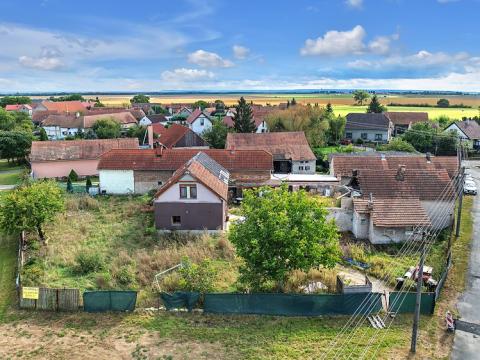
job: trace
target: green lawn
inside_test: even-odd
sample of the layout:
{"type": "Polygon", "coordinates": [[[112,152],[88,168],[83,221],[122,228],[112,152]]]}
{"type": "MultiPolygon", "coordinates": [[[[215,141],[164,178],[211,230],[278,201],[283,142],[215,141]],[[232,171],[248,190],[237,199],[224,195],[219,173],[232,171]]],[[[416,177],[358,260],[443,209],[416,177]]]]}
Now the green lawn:
{"type": "MultiPolygon", "coordinates": [[[[388,107],[388,111],[403,112],[428,112],[430,119],[434,119],[442,115],[445,115],[452,119],[460,119],[463,117],[472,117],[480,115],[478,109],[474,108],[447,108],[425,107],[392,106],[388,107]]],[[[343,105],[333,105],[334,110],[335,114],[344,116],[350,113],[365,113],[367,106],[343,105]]]]}
{"type": "Polygon", "coordinates": [[[15,295],[15,272],[17,256],[16,255],[16,242],[11,236],[0,235],[0,323],[4,322],[4,318],[7,308],[13,303],[15,295]]]}
{"type": "Polygon", "coordinates": [[[1,173],[0,171],[0,185],[15,185],[20,183],[22,174],[21,169],[19,172],[11,173],[1,173]]]}

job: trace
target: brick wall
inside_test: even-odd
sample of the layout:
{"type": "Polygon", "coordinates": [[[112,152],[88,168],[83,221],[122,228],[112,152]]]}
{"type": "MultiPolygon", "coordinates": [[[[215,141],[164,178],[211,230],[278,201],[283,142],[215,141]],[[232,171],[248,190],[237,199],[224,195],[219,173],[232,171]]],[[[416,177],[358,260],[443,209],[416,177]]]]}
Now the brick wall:
{"type": "Polygon", "coordinates": [[[135,170],[134,174],[135,194],[143,194],[149,191],[154,189],[158,189],[161,185],[159,185],[159,181],[164,185],[172,175],[174,171],[143,171],[135,170]]]}

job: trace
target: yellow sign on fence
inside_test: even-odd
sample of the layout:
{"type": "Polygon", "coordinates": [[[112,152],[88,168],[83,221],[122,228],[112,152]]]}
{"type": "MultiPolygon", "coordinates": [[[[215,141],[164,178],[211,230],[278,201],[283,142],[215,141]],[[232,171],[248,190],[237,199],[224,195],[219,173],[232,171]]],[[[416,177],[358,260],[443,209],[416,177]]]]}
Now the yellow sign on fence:
{"type": "Polygon", "coordinates": [[[22,297],[25,299],[29,299],[38,300],[39,298],[39,288],[37,287],[23,287],[22,290],[22,297]]]}

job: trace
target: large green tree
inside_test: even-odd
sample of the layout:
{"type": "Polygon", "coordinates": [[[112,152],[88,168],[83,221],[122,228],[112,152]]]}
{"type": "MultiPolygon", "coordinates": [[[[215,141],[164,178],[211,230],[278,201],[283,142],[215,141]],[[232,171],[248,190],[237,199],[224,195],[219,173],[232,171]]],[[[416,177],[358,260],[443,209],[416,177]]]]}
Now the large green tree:
{"type": "Polygon", "coordinates": [[[145,126],[136,125],[131,127],[127,130],[127,137],[138,138],[140,144],[144,145],[144,141],[148,142],[148,138],[147,129],[145,126]]]}
{"type": "Polygon", "coordinates": [[[376,95],[374,95],[371,100],[367,108],[367,113],[381,113],[387,110],[386,107],[381,104],[376,95]]]}
{"type": "Polygon", "coordinates": [[[22,112],[8,112],[1,108],[0,109],[0,130],[8,131],[19,130],[23,130],[31,132],[33,128],[33,124],[30,118],[26,113],[22,112]]]}
{"type": "Polygon", "coordinates": [[[18,188],[4,196],[0,205],[0,229],[9,234],[18,234],[22,231],[36,231],[41,242],[45,242],[45,236],[43,228],[46,223],[54,220],[55,215],[64,210],[64,191],[53,181],[36,181],[18,188]]]}
{"type": "Polygon", "coordinates": [[[48,99],[51,101],[57,102],[66,101],[86,101],[84,97],[80,94],[70,94],[68,95],[60,96],[56,97],[52,96],[48,99]]]}
{"type": "Polygon", "coordinates": [[[98,139],[104,139],[119,138],[121,134],[121,125],[109,117],[104,119],[100,119],[96,121],[92,127],[93,132],[95,133],[98,139]]]}
{"type": "Polygon", "coordinates": [[[9,161],[13,160],[17,160],[19,162],[24,161],[26,157],[30,151],[32,140],[32,134],[24,131],[0,131],[0,158],[5,159],[9,161]]]}
{"type": "Polygon", "coordinates": [[[353,93],[353,97],[356,103],[361,106],[370,96],[370,95],[367,91],[363,90],[355,90],[353,93]]]}
{"type": "Polygon", "coordinates": [[[278,289],[282,289],[289,274],[294,270],[307,271],[312,268],[322,266],[332,269],[340,258],[337,228],[332,220],[327,220],[327,210],[317,201],[302,190],[290,193],[285,185],[278,188],[265,187],[254,190],[245,190],[242,205],[242,210],[245,220],[233,225],[229,237],[231,241],[235,246],[237,254],[243,259],[243,264],[240,269],[240,280],[246,284],[253,290],[262,290],[273,284],[278,289]]]}
{"type": "Polygon", "coordinates": [[[192,104],[192,106],[194,109],[201,108],[199,109],[203,110],[208,107],[209,104],[206,101],[202,100],[198,100],[192,104]]]}
{"type": "Polygon", "coordinates": [[[384,145],[380,145],[377,150],[384,151],[389,151],[410,152],[414,152],[416,151],[414,147],[408,142],[398,137],[392,139],[389,143],[384,145]]]}
{"type": "Polygon", "coordinates": [[[434,138],[436,134],[436,131],[433,127],[432,123],[428,122],[422,122],[413,124],[403,135],[402,138],[413,146],[416,150],[424,153],[431,151],[434,145],[434,138]]]}
{"type": "Polygon", "coordinates": [[[242,96],[238,102],[239,103],[235,106],[236,110],[233,120],[234,126],[234,130],[239,133],[250,133],[255,132],[256,128],[255,123],[253,119],[253,113],[250,105],[246,101],[242,96]]]}
{"type": "MultiPolygon", "coordinates": [[[[329,126],[327,134],[329,142],[337,143],[342,139],[344,132],[346,124],[346,120],[345,117],[337,116],[338,117],[330,116],[328,120],[328,122],[329,126]]],[[[327,113],[328,115],[328,110],[327,113]]]]}
{"type": "Polygon", "coordinates": [[[214,148],[219,149],[225,149],[226,138],[228,133],[228,127],[223,123],[222,119],[214,119],[212,122],[212,127],[206,130],[202,133],[202,137],[214,148]]]}
{"type": "Polygon", "coordinates": [[[139,94],[134,96],[130,99],[130,103],[134,104],[135,103],[149,103],[150,101],[150,97],[146,95],[142,94],[139,94]]]}
{"type": "Polygon", "coordinates": [[[1,98],[0,99],[0,107],[6,108],[6,105],[25,104],[29,104],[33,101],[31,101],[30,97],[24,96],[5,96],[1,98]]]}
{"type": "Polygon", "coordinates": [[[450,105],[449,100],[444,98],[437,100],[437,107],[446,108],[448,108],[450,105]]]}

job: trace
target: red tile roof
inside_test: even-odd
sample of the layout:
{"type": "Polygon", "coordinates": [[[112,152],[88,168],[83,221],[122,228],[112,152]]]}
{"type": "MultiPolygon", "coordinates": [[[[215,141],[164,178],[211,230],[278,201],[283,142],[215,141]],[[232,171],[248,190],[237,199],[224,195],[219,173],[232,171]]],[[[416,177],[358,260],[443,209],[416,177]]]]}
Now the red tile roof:
{"type": "Polygon", "coordinates": [[[310,147],[306,138],[304,132],[274,132],[270,133],[228,133],[226,143],[226,148],[228,149],[243,150],[252,149],[264,150],[270,152],[275,160],[291,160],[295,161],[304,160],[315,160],[316,158],[310,147]]]}
{"type": "Polygon", "coordinates": [[[407,125],[414,124],[420,122],[429,122],[428,112],[386,112],[384,113],[394,125],[407,125]]]}
{"type": "MultiPolygon", "coordinates": [[[[166,149],[156,148],[158,149],[119,150],[112,150],[104,154],[100,159],[98,169],[125,170],[167,170],[174,171],[178,169],[196,154],[200,151],[192,148],[180,148],[166,149]]],[[[220,149],[206,149],[202,151],[228,170],[231,171],[251,171],[260,170],[269,171],[273,170],[273,162],[271,153],[261,150],[237,150],[233,151],[220,149]]]]}
{"type": "Polygon", "coordinates": [[[399,169],[395,170],[359,170],[357,178],[359,188],[364,198],[371,195],[377,199],[384,199],[399,198],[403,199],[416,198],[423,200],[436,200],[446,194],[445,200],[450,200],[454,197],[452,184],[448,172],[444,169],[413,169],[405,168],[402,177],[399,169]]]}
{"type": "Polygon", "coordinates": [[[138,139],[134,138],[123,138],[119,139],[83,140],[61,141],[33,141],[31,149],[30,158],[30,162],[43,161],[68,160],[77,160],[96,159],[104,153],[112,149],[138,149],[138,139]]]}
{"type": "Polygon", "coordinates": [[[7,104],[5,108],[6,111],[17,111],[19,109],[21,105],[19,104],[7,104]]]}
{"type": "Polygon", "coordinates": [[[204,115],[208,118],[208,117],[200,108],[197,108],[187,117],[186,121],[188,124],[192,124],[199,116],[203,114],[204,115]]]}
{"type": "Polygon", "coordinates": [[[59,114],[59,112],[57,111],[51,111],[45,110],[47,111],[40,110],[38,111],[33,112],[32,117],[32,122],[36,123],[36,124],[40,123],[44,120],[50,115],[55,114],[59,114]]]}
{"type": "Polygon", "coordinates": [[[49,101],[43,101],[42,104],[45,107],[50,111],[67,112],[85,112],[87,109],[82,102],[78,101],[61,101],[57,102],[49,101]]]}
{"type": "Polygon", "coordinates": [[[84,128],[90,128],[94,125],[97,120],[109,118],[113,120],[118,123],[123,125],[132,124],[137,124],[138,122],[136,118],[132,114],[130,111],[124,111],[122,112],[118,112],[101,114],[89,115],[84,115],[84,128]]]}
{"type": "MultiPolygon", "coordinates": [[[[175,146],[179,140],[183,138],[188,132],[193,132],[192,130],[184,126],[177,124],[171,124],[168,128],[164,127],[163,128],[156,126],[158,127],[153,128],[154,132],[161,136],[155,140],[168,148],[171,148],[175,146]]],[[[158,124],[153,124],[156,125],[158,124]]]]}
{"type": "Polygon", "coordinates": [[[380,227],[396,227],[419,226],[430,226],[431,224],[429,217],[420,202],[418,198],[400,199],[373,199],[373,203],[366,199],[354,198],[353,201],[355,211],[361,213],[370,213],[374,225],[380,227]]]}
{"type": "Polygon", "coordinates": [[[458,161],[457,157],[451,156],[431,156],[429,162],[425,155],[398,155],[384,154],[384,160],[382,160],[382,155],[380,153],[372,155],[352,154],[353,155],[336,154],[332,155],[330,165],[332,174],[338,177],[347,176],[351,176],[353,170],[357,170],[368,169],[372,170],[376,169],[380,170],[385,169],[397,169],[399,165],[404,165],[409,169],[446,169],[451,177],[455,176],[458,170],[458,161]]]}
{"type": "Polygon", "coordinates": [[[202,155],[207,157],[209,162],[213,162],[215,167],[222,169],[222,167],[207,155],[202,152],[198,153],[191,159],[177,170],[175,172],[169,180],[159,189],[155,195],[156,199],[169,188],[176,183],[186,174],[193,176],[197,180],[215,193],[224,200],[227,200],[228,196],[228,172],[224,171],[223,173],[225,177],[221,178],[213,172],[201,161],[197,158],[202,155]]]}

